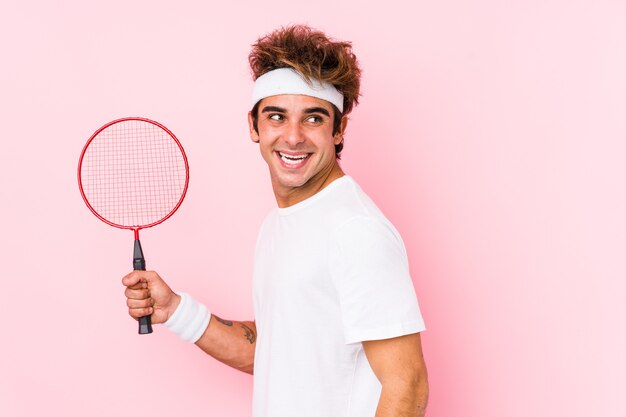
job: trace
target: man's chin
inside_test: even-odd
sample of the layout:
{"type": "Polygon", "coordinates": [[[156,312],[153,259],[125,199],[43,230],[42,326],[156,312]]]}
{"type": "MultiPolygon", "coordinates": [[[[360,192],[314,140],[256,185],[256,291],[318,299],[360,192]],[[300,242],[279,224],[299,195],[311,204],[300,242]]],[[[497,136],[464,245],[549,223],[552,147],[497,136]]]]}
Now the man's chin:
{"type": "Polygon", "coordinates": [[[298,188],[303,186],[307,184],[310,178],[304,173],[287,173],[282,172],[273,174],[273,182],[277,185],[283,188],[298,188]]]}
{"type": "Polygon", "coordinates": [[[281,187],[286,188],[299,188],[304,186],[308,183],[306,179],[298,178],[300,179],[279,179],[278,183],[281,187]]]}

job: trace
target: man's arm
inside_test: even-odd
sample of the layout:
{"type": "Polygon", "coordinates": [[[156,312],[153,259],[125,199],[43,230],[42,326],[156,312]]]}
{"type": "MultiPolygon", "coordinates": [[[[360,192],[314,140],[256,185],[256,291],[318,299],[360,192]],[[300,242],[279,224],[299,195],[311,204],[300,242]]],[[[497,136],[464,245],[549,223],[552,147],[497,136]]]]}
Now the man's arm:
{"type": "Polygon", "coordinates": [[[225,364],[246,373],[253,374],[254,359],[256,340],[256,327],[255,322],[249,321],[241,322],[224,320],[215,315],[212,315],[208,328],[196,343],[202,350],[216,359],[225,364]]]}
{"type": "MultiPolygon", "coordinates": [[[[253,374],[254,356],[256,341],[256,325],[253,321],[240,322],[228,321],[212,315],[207,328],[201,337],[196,341],[196,345],[216,359],[234,368],[247,373],[253,374]]],[[[181,297],[172,291],[162,278],[155,271],[134,271],[122,278],[122,284],[127,287],[125,291],[129,315],[136,319],[150,314],[153,324],[164,323],[171,317],[180,303],[181,297]]]]}
{"type": "Polygon", "coordinates": [[[427,373],[422,352],[420,334],[416,333],[409,335],[388,339],[363,342],[363,347],[371,367],[382,386],[382,390],[375,417],[424,417],[428,396],[428,386],[427,373]]]}

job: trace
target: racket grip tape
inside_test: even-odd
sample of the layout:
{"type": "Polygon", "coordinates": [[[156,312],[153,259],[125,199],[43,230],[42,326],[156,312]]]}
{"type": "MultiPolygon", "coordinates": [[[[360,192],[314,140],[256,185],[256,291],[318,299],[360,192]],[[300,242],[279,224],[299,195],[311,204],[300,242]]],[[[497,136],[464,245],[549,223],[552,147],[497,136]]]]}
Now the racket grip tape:
{"type": "MultiPolygon", "coordinates": [[[[145,260],[142,249],[139,239],[134,239],[133,270],[145,270],[145,260]]],[[[144,316],[139,318],[139,327],[138,334],[149,334],[153,332],[150,316],[144,316]]]]}

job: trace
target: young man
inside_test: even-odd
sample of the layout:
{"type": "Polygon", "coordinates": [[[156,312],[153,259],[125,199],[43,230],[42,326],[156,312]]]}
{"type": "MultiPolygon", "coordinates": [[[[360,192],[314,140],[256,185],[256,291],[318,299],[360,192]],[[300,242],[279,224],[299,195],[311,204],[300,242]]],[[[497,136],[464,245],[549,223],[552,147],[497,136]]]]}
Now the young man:
{"type": "Polygon", "coordinates": [[[278,207],[265,218],[257,242],[253,282],[255,321],[243,322],[228,321],[211,314],[206,307],[185,294],[175,294],[155,272],[134,271],[123,278],[130,315],[135,318],[151,314],[153,324],[162,323],[187,341],[193,342],[208,354],[234,368],[254,374],[254,417],[423,417],[428,395],[427,375],[421,349],[420,334],[424,326],[408,270],[406,251],[398,232],[352,179],[344,174],[338,162],[350,111],[358,101],[360,70],[349,43],[333,41],[304,25],[280,29],[258,40],[249,56],[255,82],[251,111],[248,115],[252,142],[258,143],[261,154],[267,164],[278,207]]]}

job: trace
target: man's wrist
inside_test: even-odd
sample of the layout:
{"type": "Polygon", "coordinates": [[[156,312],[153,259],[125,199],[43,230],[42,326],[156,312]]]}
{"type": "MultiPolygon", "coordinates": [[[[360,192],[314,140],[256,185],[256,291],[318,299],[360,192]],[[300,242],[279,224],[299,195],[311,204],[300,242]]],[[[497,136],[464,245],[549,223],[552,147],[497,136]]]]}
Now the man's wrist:
{"type": "Polygon", "coordinates": [[[211,316],[210,312],[205,305],[195,300],[189,294],[181,293],[177,295],[178,303],[174,311],[164,324],[167,327],[173,332],[186,341],[194,343],[203,335],[209,323],[211,316]]]}
{"type": "Polygon", "coordinates": [[[172,294],[172,299],[167,307],[167,317],[165,321],[166,322],[172,317],[178,308],[180,304],[181,300],[181,296],[179,294],[173,293],[172,294]]]}

